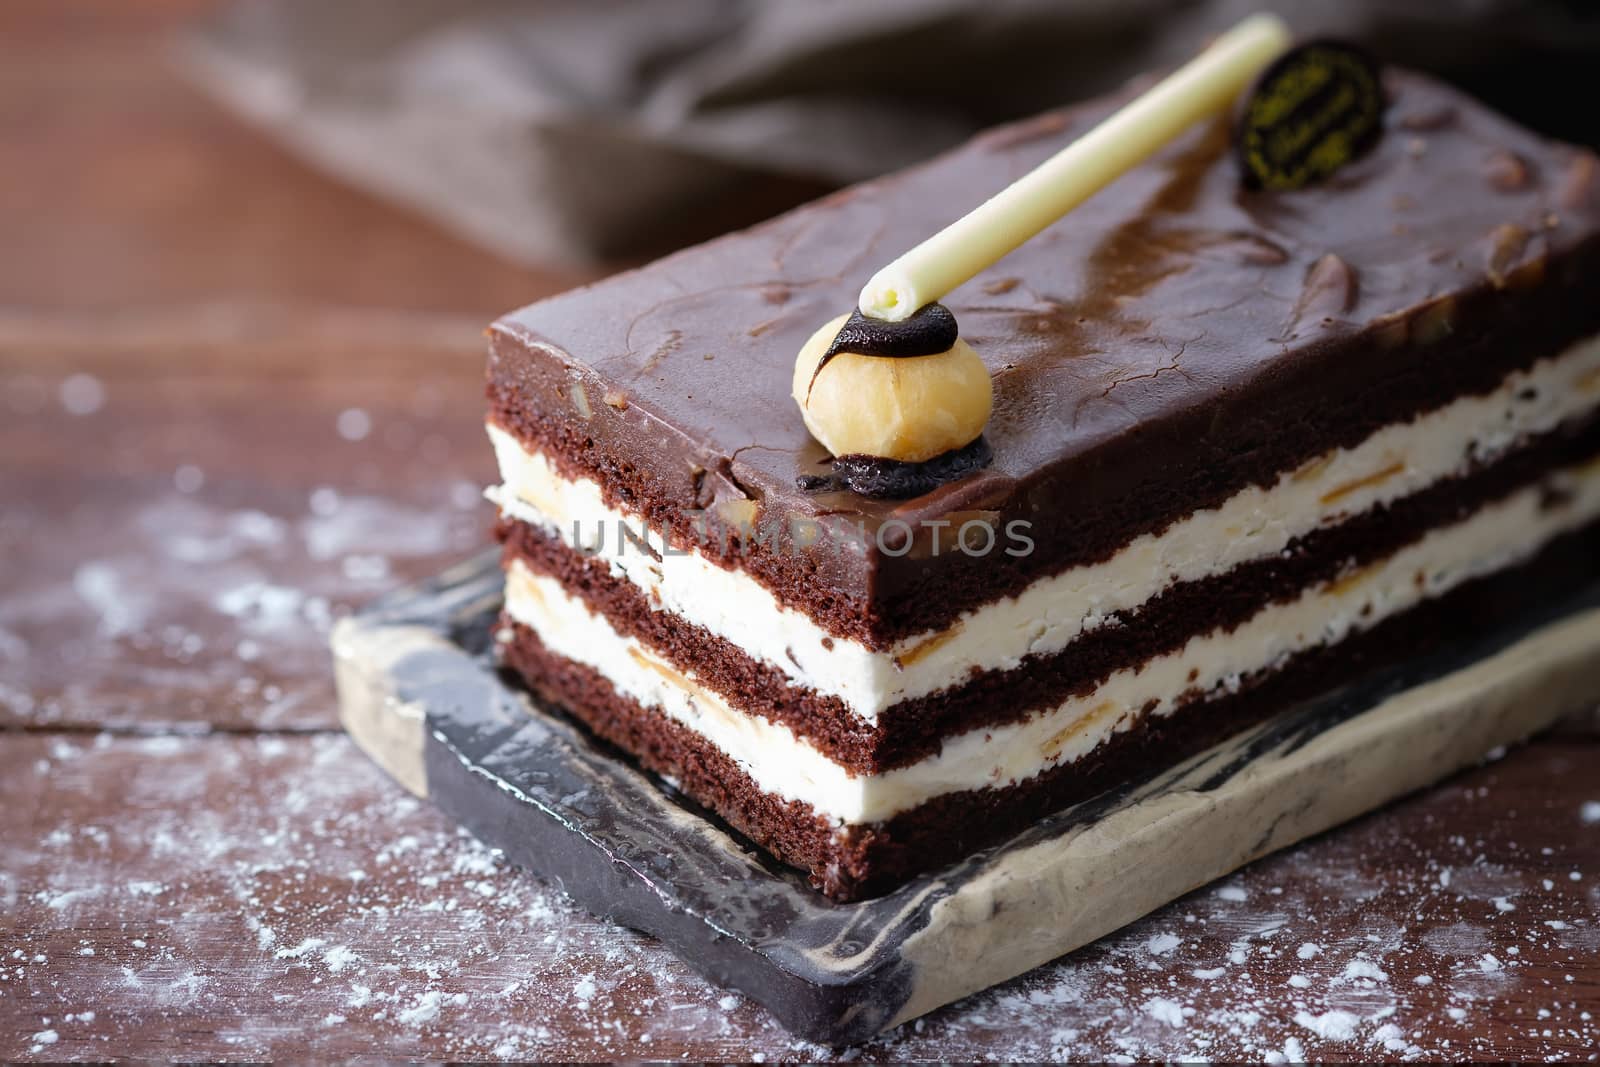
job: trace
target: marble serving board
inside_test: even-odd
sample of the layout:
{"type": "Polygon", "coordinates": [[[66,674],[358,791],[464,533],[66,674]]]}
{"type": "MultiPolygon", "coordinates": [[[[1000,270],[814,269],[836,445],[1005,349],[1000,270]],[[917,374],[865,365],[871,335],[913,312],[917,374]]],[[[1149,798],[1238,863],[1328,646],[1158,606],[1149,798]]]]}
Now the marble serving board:
{"type": "Polygon", "coordinates": [[[490,663],[490,628],[501,603],[497,554],[489,551],[415,587],[394,593],[335,627],[333,642],[342,719],[352,738],[406,788],[432,802],[510,860],[559,887],[587,909],[660,938],[712,981],[750,996],[799,1036],[836,1045],[858,1041],[1067,953],[1251,861],[1421,788],[1600,699],[1600,589],[1588,589],[1461,648],[1357,680],[1161,774],[1064,811],[1011,840],[878,899],[843,906],[829,901],[676,791],[535,701],[490,663]]]}

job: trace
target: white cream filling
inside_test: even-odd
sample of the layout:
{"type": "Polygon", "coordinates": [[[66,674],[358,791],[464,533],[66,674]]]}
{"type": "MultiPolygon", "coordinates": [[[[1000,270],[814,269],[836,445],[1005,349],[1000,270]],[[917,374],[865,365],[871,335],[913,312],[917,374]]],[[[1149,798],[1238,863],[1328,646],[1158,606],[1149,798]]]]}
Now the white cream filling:
{"type": "MultiPolygon", "coordinates": [[[[801,612],[785,607],[758,581],[714,563],[697,551],[666,555],[659,561],[617,536],[618,529],[646,532],[645,519],[607,507],[597,482],[561,477],[542,455],[525,449],[507,432],[489,425],[504,484],[489,494],[507,515],[541,526],[576,547],[595,548],[616,575],[638,585],[655,605],[732,642],[784,672],[795,683],[838,698],[869,723],[894,704],[964,682],[974,669],[1014,669],[1028,654],[1052,654],[1114,615],[1137,607],[1175,582],[1197,580],[1281,551],[1290,542],[1321,526],[1413,493],[1500,455],[1521,439],[1550,430],[1600,403],[1600,338],[1593,338],[1511,377],[1491,395],[1464,398],[1405,424],[1385,427],[1354,448],[1332,451],[1266,488],[1247,488],[1217,508],[1196,512],[1159,534],[1139,537],[1110,559],[1037,581],[1022,593],[968,612],[950,630],[925,633],[877,653],[855,641],[830,635],[801,612]]],[[[660,548],[660,531],[649,532],[649,543],[660,548]]]]}
{"type": "Polygon", "coordinates": [[[1468,581],[1528,558],[1553,537],[1600,518],[1600,463],[1555,475],[1551,482],[1573,494],[1566,506],[1544,510],[1541,486],[1526,488],[1453,526],[1437,529],[1387,559],[1305,592],[1297,601],[1269,606],[1235,630],[1196,636],[1180,651],[1116,673],[1094,692],[1015,724],[978,729],[946,741],[938,754],[877,776],[854,776],[783,726],[737,711],[632,639],[621,636],[558,583],[514,562],[508,574],[506,609],[513,619],[533,628],[550,651],[600,671],[620,693],[689,727],[739,764],[763,790],[807,804],[844,824],[879,821],[948,792],[1010,785],[1089,752],[1114,733],[1133,727],[1152,701],[1154,714],[1170,714],[1184,692],[1234,689],[1249,674],[1274,667],[1296,652],[1338,641],[1468,581]]]}

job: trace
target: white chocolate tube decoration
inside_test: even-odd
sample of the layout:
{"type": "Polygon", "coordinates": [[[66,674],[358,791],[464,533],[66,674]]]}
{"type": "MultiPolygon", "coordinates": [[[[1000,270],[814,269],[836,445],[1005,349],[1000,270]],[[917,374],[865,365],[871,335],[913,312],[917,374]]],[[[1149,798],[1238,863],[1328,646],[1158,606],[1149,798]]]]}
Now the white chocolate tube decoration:
{"type": "Polygon", "coordinates": [[[894,322],[902,321],[986,269],[1134,166],[1138,165],[1196,121],[1224,110],[1270,62],[1287,50],[1292,38],[1286,25],[1275,16],[1262,14],[1249,17],[1221,36],[1201,54],[988,201],[878,271],[863,288],[858,303],[863,315],[894,322]]]}

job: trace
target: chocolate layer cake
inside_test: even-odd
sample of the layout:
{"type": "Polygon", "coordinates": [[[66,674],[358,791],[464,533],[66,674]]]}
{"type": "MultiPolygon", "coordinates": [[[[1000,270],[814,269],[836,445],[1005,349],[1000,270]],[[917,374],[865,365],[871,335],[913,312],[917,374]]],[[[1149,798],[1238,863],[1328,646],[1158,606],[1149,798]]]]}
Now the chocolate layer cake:
{"type": "Polygon", "coordinates": [[[1501,612],[1600,571],[1600,168],[1593,154],[1536,138],[1447,87],[1390,71],[1387,130],[1370,151],[1319,185],[1295,191],[1246,190],[1223,121],[1195,129],[945,301],[995,380],[989,467],[910,500],[877,500],[818,486],[830,465],[789,397],[794,356],[819,325],[849,309],[868,273],[1066,144],[1118,104],[1111,100],[997,130],[936,161],[503,318],[491,331],[489,426],[505,483],[495,491],[508,575],[500,654],[532,689],[679,786],[838,900],[869,895],[1005,836],[1046,812],[1142,774],[1374,665],[1486,624],[1501,612]]]}

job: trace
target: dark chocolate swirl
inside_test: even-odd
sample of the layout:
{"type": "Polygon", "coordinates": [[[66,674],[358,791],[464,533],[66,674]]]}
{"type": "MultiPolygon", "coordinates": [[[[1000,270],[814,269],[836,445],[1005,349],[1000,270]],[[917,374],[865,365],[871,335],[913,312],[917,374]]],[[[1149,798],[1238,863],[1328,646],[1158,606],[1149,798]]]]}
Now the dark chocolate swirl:
{"type": "Polygon", "coordinates": [[[992,462],[993,454],[988,442],[981,436],[967,445],[921,462],[908,462],[866,455],[846,455],[833,458],[829,475],[803,475],[795,482],[802,491],[817,492],[848,490],[867,497],[881,499],[904,499],[923,495],[984,468],[992,462]]]}
{"type": "Polygon", "coordinates": [[[936,302],[925,305],[903,321],[893,322],[865,316],[858,306],[853,312],[819,360],[807,389],[807,397],[824,367],[838,354],[848,353],[895,358],[909,358],[945,353],[953,347],[960,333],[954,315],[942,304],[936,302]]]}

